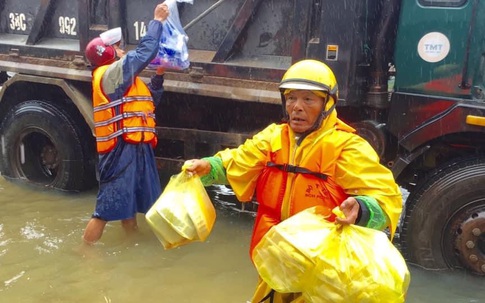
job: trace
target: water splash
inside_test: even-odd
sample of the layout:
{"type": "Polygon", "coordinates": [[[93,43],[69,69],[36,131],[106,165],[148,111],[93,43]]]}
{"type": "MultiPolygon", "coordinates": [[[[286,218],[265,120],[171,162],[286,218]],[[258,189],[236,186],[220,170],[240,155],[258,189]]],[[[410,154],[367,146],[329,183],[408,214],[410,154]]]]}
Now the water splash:
{"type": "Polygon", "coordinates": [[[34,222],[27,222],[26,226],[21,228],[21,234],[25,239],[30,240],[34,240],[41,239],[42,241],[41,245],[37,245],[33,248],[40,253],[49,253],[60,248],[60,244],[64,242],[61,238],[51,237],[45,234],[46,227],[42,226],[36,226],[34,222]]]}
{"type": "Polygon", "coordinates": [[[21,228],[21,232],[22,236],[26,238],[28,240],[39,239],[44,237],[46,235],[43,233],[44,227],[42,227],[40,231],[36,229],[35,223],[31,222],[27,222],[27,224],[26,226],[21,228]]]}
{"type": "MultiPolygon", "coordinates": [[[[10,241],[10,239],[3,240],[4,236],[5,238],[5,233],[3,231],[3,224],[0,224],[0,247],[6,247],[7,245],[10,241]]],[[[7,249],[2,249],[4,250],[0,250],[0,256],[6,255],[7,249]]]]}

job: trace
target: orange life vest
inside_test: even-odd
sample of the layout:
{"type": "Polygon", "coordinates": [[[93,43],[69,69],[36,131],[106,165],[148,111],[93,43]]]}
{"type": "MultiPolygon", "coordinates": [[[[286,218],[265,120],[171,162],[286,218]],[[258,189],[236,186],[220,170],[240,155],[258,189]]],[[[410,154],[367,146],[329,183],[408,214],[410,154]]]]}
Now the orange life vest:
{"type": "Polygon", "coordinates": [[[109,65],[105,65],[97,68],[93,73],[93,104],[96,140],[98,153],[106,153],[112,150],[116,144],[120,134],[125,142],[136,144],[141,142],[148,143],[155,147],[157,143],[155,124],[155,116],[154,112],[155,108],[150,90],[144,82],[138,77],[135,78],[134,82],[121,99],[110,101],[101,88],[102,77],[109,65]]]}
{"type": "Polygon", "coordinates": [[[335,215],[330,211],[336,206],[343,202],[348,196],[340,186],[334,181],[333,176],[335,165],[326,166],[325,171],[321,171],[320,166],[321,161],[331,161],[328,163],[334,163],[331,153],[325,154],[324,144],[315,144],[297,167],[288,165],[290,152],[289,151],[290,146],[288,129],[283,129],[281,149],[270,153],[268,163],[258,179],[256,190],[258,204],[258,210],[251,242],[250,255],[257,244],[270,228],[282,221],[281,215],[282,205],[286,195],[289,195],[288,204],[289,216],[293,215],[307,208],[318,205],[322,205],[326,211],[325,215],[329,215],[329,220],[335,220],[335,215]],[[287,183],[292,181],[291,192],[286,193],[287,183]]]}

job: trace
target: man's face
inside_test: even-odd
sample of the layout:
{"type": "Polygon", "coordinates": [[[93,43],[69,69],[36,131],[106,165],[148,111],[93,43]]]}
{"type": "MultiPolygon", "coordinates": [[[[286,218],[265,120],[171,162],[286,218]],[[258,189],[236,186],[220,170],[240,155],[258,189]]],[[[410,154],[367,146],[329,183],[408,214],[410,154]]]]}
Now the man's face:
{"type": "Polygon", "coordinates": [[[119,44],[114,44],[113,46],[116,52],[117,59],[118,58],[123,58],[121,57],[125,56],[126,52],[121,48],[120,48],[119,44]]]}
{"type": "Polygon", "coordinates": [[[300,134],[310,129],[315,123],[321,114],[324,106],[324,99],[316,95],[311,91],[307,90],[293,90],[285,95],[286,101],[286,108],[289,118],[288,122],[292,130],[296,133],[300,134]]]}

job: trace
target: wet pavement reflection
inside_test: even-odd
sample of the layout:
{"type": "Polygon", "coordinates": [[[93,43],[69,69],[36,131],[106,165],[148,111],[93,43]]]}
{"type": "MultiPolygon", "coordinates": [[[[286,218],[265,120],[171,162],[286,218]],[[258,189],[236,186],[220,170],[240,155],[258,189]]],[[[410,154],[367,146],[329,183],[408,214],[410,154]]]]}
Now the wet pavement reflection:
{"type": "MultiPolygon", "coordinates": [[[[7,181],[0,177],[0,302],[122,302],[152,302],[243,303],[250,299],[258,276],[249,259],[248,250],[254,216],[246,210],[241,210],[227,187],[216,187],[209,190],[217,211],[217,219],[211,234],[206,242],[189,244],[172,250],[164,250],[145,222],[143,216],[138,216],[140,228],[138,233],[126,237],[118,222],[108,224],[102,239],[95,247],[87,248],[82,245],[81,235],[94,207],[96,191],[74,194],[68,194],[28,187],[7,181]]],[[[427,271],[410,265],[412,279],[407,302],[485,302],[485,279],[458,272],[440,271],[427,271]]]]}

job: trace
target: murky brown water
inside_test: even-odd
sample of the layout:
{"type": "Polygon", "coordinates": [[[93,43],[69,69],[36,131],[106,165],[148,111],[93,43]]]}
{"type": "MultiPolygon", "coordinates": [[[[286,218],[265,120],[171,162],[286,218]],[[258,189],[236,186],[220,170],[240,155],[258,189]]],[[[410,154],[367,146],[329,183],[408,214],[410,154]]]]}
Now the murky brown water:
{"type": "MultiPolygon", "coordinates": [[[[81,302],[98,303],[153,302],[176,303],[184,302],[209,303],[243,303],[250,299],[257,276],[248,256],[248,250],[253,219],[250,215],[226,210],[228,199],[223,192],[212,192],[218,210],[216,224],[207,241],[203,243],[192,243],[173,250],[165,251],[145,222],[143,216],[139,216],[140,233],[127,238],[117,222],[108,224],[102,239],[98,245],[89,249],[82,249],[81,236],[94,206],[96,191],[71,195],[21,186],[7,181],[0,177],[0,302],[81,302]]],[[[407,302],[417,303],[452,302],[485,302],[485,280],[458,273],[424,271],[411,266],[412,280],[407,302]]]]}

